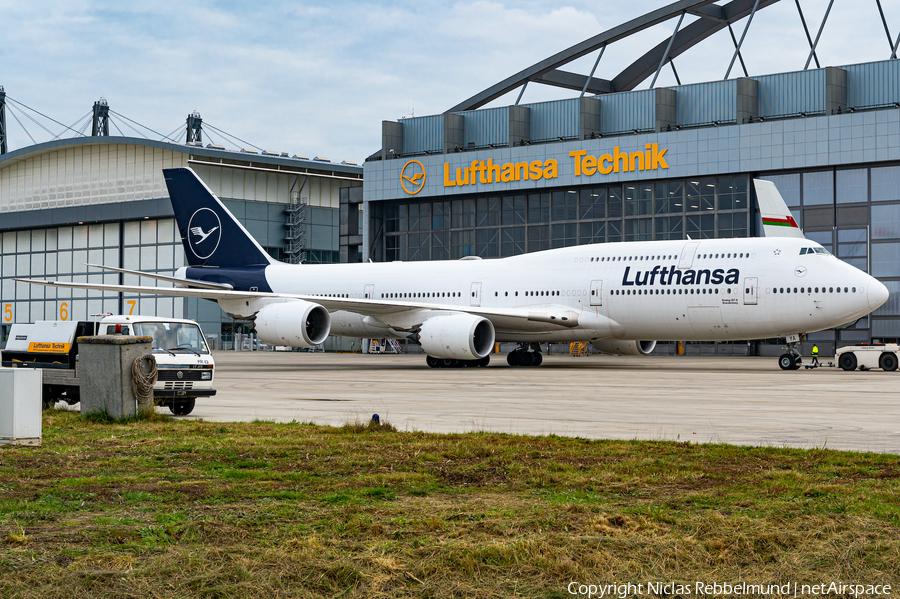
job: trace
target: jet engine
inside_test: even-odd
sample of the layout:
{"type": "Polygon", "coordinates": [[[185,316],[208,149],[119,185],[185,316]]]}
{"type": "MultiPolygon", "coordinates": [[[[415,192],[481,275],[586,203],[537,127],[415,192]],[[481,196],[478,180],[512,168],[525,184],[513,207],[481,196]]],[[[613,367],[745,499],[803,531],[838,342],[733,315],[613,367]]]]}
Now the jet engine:
{"type": "Polygon", "coordinates": [[[615,340],[602,340],[593,342],[593,346],[600,352],[609,354],[626,355],[645,355],[649,354],[655,349],[657,342],[653,341],[615,340]]]}
{"type": "Polygon", "coordinates": [[[492,323],[485,318],[467,314],[455,314],[444,316],[436,316],[425,321],[416,337],[426,354],[440,358],[470,360],[475,360],[485,357],[492,351],[495,340],[495,331],[492,323]]]}
{"type": "Polygon", "coordinates": [[[329,312],[321,305],[301,300],[267,304],[255,316],[255,329],[260,339],[267,344],[296,347],[308,347],[320,344],[327,338],[330,332],[331,320],[329,312]]]}

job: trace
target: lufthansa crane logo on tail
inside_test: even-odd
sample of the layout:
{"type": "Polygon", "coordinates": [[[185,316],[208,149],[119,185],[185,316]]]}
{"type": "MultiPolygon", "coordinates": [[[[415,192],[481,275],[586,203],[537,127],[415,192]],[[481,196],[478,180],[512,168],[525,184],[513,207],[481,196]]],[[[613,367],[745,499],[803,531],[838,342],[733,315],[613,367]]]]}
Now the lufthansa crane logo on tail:
{"type": "Polygon", "coordinates": [[[400,175],[401,179],[400,182],[403,189],[410,195],[415,195],[423,189],[426,177],[425,170],[421,162],[417,160],[410,160],[402,167],[400,175]]]}
{"type": "Polygon", "coordinates": [[[218,247],[221,240],[221,222],[217,214],[209,208],[199,208],[191,217],[188,226],[189,247],[196,257],[202,260],[211,257],[218,247]]]}

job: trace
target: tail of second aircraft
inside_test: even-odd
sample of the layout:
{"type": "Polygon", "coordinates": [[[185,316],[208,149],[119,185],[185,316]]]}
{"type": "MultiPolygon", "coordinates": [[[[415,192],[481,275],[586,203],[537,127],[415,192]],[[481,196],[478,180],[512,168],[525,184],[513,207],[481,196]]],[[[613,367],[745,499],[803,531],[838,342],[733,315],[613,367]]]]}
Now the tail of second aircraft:
{"type": "Polygon", "coordinates": [[[806,238],[776,187],[771,181],[753,179],[755,189],[765,237],[785,237],[806,238]]]}
{"type": "Polygon", "coordinates": [[[164,176],[184,247],[189,266],[236,267],[268,265],[274,261],[197,175],[189,168],[163,169],[164,176]]]}

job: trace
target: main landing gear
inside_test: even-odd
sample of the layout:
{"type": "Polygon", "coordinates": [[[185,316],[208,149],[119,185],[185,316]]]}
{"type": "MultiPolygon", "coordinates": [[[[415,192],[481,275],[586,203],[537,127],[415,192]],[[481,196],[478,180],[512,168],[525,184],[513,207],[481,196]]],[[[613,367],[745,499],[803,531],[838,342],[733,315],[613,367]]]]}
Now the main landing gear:
{"type": "Polygon", "coordinates": [[[480,359],[474,360],[463,360],[439,358],[432,356],[427,356],[426,361],[427,365],[432,368],[450,368],[473,367],[487,367],[490,361],[490,356],[486,356],[480,359]]]}
{"type": "Polygon", "coordinates": [[[787,352],[781,355],[778,360],[779,366],[782,370],[799,370],[802,366],[802,358],[797,348],[799,345],[799,340],[797,341],[789,341],[786,345],[787,352]]]}
{"type": "Polygon", "coordinates": [[[507,356],[507,361],[509,365],[514,367],[519,366],[525,367],[540,366],[542,362],[541,348],[539,343],[519,343],[517,349],[511,352],[507,356]]]}

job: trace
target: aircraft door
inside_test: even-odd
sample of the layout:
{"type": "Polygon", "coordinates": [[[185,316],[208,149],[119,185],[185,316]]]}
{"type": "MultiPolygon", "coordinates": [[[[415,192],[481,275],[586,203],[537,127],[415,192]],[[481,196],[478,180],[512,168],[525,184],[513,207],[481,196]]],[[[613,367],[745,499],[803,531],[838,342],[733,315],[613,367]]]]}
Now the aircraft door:
{"type": "Polygon", "coordinates": [[[374,284],[366,284],[365,287],[364,295],[364,299],[374,299],[374,284]]]}
{"type": "Polygon", "coordinates": [[[591,282],[590,299],[590,305],[595,306],[602,306],[602,288],[603,290],[602,280],[595,280],[591,282]]]}
{"type": "Polygon", "coordinates": [[[678,266],[679,269],[690,269],[698,247],[700,242],[689,242],[684,246],[678,266]]]}
{"type": "Polygon", "coordinates": [[[745,277],[744,284],[744,305],[758,305],[758,277],[745,277]]]}
{"type": "Polygon", "coordinates": [[[481,306],[482,282],[471,283],[470,304],[472,306],[481,306]]]}

